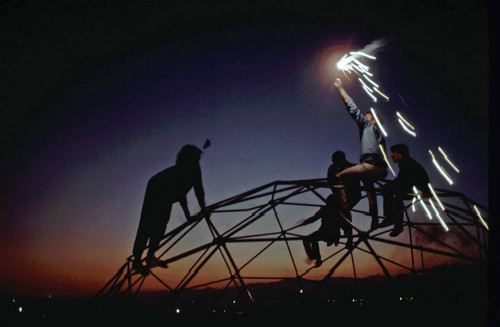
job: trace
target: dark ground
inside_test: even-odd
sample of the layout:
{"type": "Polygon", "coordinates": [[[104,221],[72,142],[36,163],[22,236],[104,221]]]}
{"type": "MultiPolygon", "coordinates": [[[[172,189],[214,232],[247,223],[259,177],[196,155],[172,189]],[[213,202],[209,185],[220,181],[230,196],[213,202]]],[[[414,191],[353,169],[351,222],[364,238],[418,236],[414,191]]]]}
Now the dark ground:
{"type": "Polygon", "coordinates": [[[313,284],[302,283],[301,287],[288,281],[274,283],[249,285],[256,303],[252,306],[230,291],[219,297],[219,290],[198,291],[177,296],[167,293],[142,294],[136,298],[91,299],[87,298],[39,298],[3,296],[0,326],[39,325],[43,326],[140,325],[157,326],[196,323],[224,325],[244,322],[250,324],[272,323],[287,324],[319,323],[340,326],[358,326],[362,325],[381,326],[498,326],[498,310],[488,300],[488,275],[485,265],[470,266],[442,266],[420,276],[397,276],[389,280],[379,277],[360,279],[336,278],[316,291],[313,284]],[[302,287],[303,293],[297,292],[302,287]]]}

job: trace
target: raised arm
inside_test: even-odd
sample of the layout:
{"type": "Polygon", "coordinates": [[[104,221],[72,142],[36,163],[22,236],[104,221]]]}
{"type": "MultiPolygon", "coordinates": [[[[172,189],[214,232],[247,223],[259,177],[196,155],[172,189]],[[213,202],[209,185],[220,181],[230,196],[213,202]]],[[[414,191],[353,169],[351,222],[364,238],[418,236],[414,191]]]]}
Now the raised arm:
{"type": "Polygon", "coordinates": [[[334,84],[337,90],[342,97],[344,102],[348,102],[347,101],[350,97],[345,90],[342,85],[342,81],[338,78],[336,78],[334,84]]]}
{"type": "Polygon", "coordinates": [[[351,117],[353,118],[360,128],[365,127],[370,125],[371,123],[361,112],[357,106],[352,99],[345,90],[342,85],[342,81],[337,77],[334,83],[337,90],[341,96],[351,117]]]}

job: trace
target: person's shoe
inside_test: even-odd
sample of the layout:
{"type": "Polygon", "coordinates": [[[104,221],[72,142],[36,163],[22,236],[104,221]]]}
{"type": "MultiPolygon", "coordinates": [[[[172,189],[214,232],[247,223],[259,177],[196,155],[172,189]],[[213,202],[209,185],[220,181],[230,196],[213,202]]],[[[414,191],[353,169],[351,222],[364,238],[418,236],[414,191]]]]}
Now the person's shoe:
{"type": "Polygon", "coordinates": [[[168,266],[166,262],[158,259],[159,258],[155,258],[157,257],[150,259],[146,259],[147,263],[149,268],[157,267],[167,268],[168,266]]]}
{"type": "Polygon", "coordinates": [[[316,261],[314,267],[320,267],[322,265],[322,261],[321,258],[320,258],[316,259],[316,261]]]}
{"type": "Polygon", "coordinates": [[[395,224],[394,220],[389,218],[385,218],[379,225],[378,227],[382,228],[385,227],[390,226],[395,224]]]}
{"type": "Polygon", "coordinates": [[[147,267],[141,264],[143,263],[139,262],[135,262],[135,260],[132,264],[132,269],[136,271],[138,273],[145,276],[149,275],[149,271],[147,267]]]}
{"type": "Polygon", "coordinates": [[[392,237],[395,237],[399,235],[403,231],[403,227],[401,226],[395,226],[394,228],[389,235],[392,237]]]}
{"type": "Polygon", "coordinates": [[[372,230],[377,229],[379,227],[378,218],[377,219],[373,219],[372,217],[372,220],[370,228],[372,230]]]}
{"type": "Polygon", "coordinates": [[[352,239],[348,239],[345,246],[347,248],[345,249],[351,250],[355,247],[353,247],[352,239]]]}

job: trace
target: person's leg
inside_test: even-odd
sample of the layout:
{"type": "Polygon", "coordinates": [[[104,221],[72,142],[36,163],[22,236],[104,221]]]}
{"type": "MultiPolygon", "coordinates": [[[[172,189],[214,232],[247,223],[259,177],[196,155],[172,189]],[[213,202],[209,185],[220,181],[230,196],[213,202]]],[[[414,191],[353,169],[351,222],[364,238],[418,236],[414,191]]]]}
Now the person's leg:
{"type": "Polygon", "coordinates": [[[156,212],[151,232],[151,236],[149,242],[149,247],[147,256],[146,261],[148,265],[155,264],[162,265],[160,261],[155,257],[155,253],[158,249],[161,241],[163,239],[170,216],[171,210],[171,203],[165,206],[164,210],[156,212]]]}
{"type": "Polygon", "coordinates": [[[382,192],[383,198],[383,209],[384,221],[380,225],[380,227],[384,227],[389,226],[394,224],[395,199],[395,188],[393,183],[389,182],[384,185],[382,192]]]}
{"type": "Polygon", "coordinates": [[[392,232],[391,231],[390,236],[394,237],[400,234],[403,230],[403,224],[404,208],[404,204],[402,196],[400,194],[396,194],[394,198],[395,207],[394,210],[394,228],[392,232]]]}

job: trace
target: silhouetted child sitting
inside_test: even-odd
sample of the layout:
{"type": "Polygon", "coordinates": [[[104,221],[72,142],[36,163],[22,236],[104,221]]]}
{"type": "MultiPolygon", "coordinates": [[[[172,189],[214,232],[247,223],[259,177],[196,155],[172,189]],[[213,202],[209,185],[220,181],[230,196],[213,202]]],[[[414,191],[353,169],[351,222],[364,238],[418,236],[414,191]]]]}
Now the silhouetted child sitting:
{"type": "Polygon", "coordinates": [[[328,247],[333,244],[338,245],[340,237],[340,228],[342,228],[347,238],[346,248],[352,248],[352,227],[340,214],[340,205],[334,194],[328,196],[325,206],[321,207],[314,215],[304,220],[300,225],[306,225],[314,222],[321,218],[321,224],[319,229],[308,236],[304,237],[303,242],[306,253],[310,259],[316,261],[315,267],[319,267],[322,263],[319,247],[319,241],[325,241],[328,247]]]}

